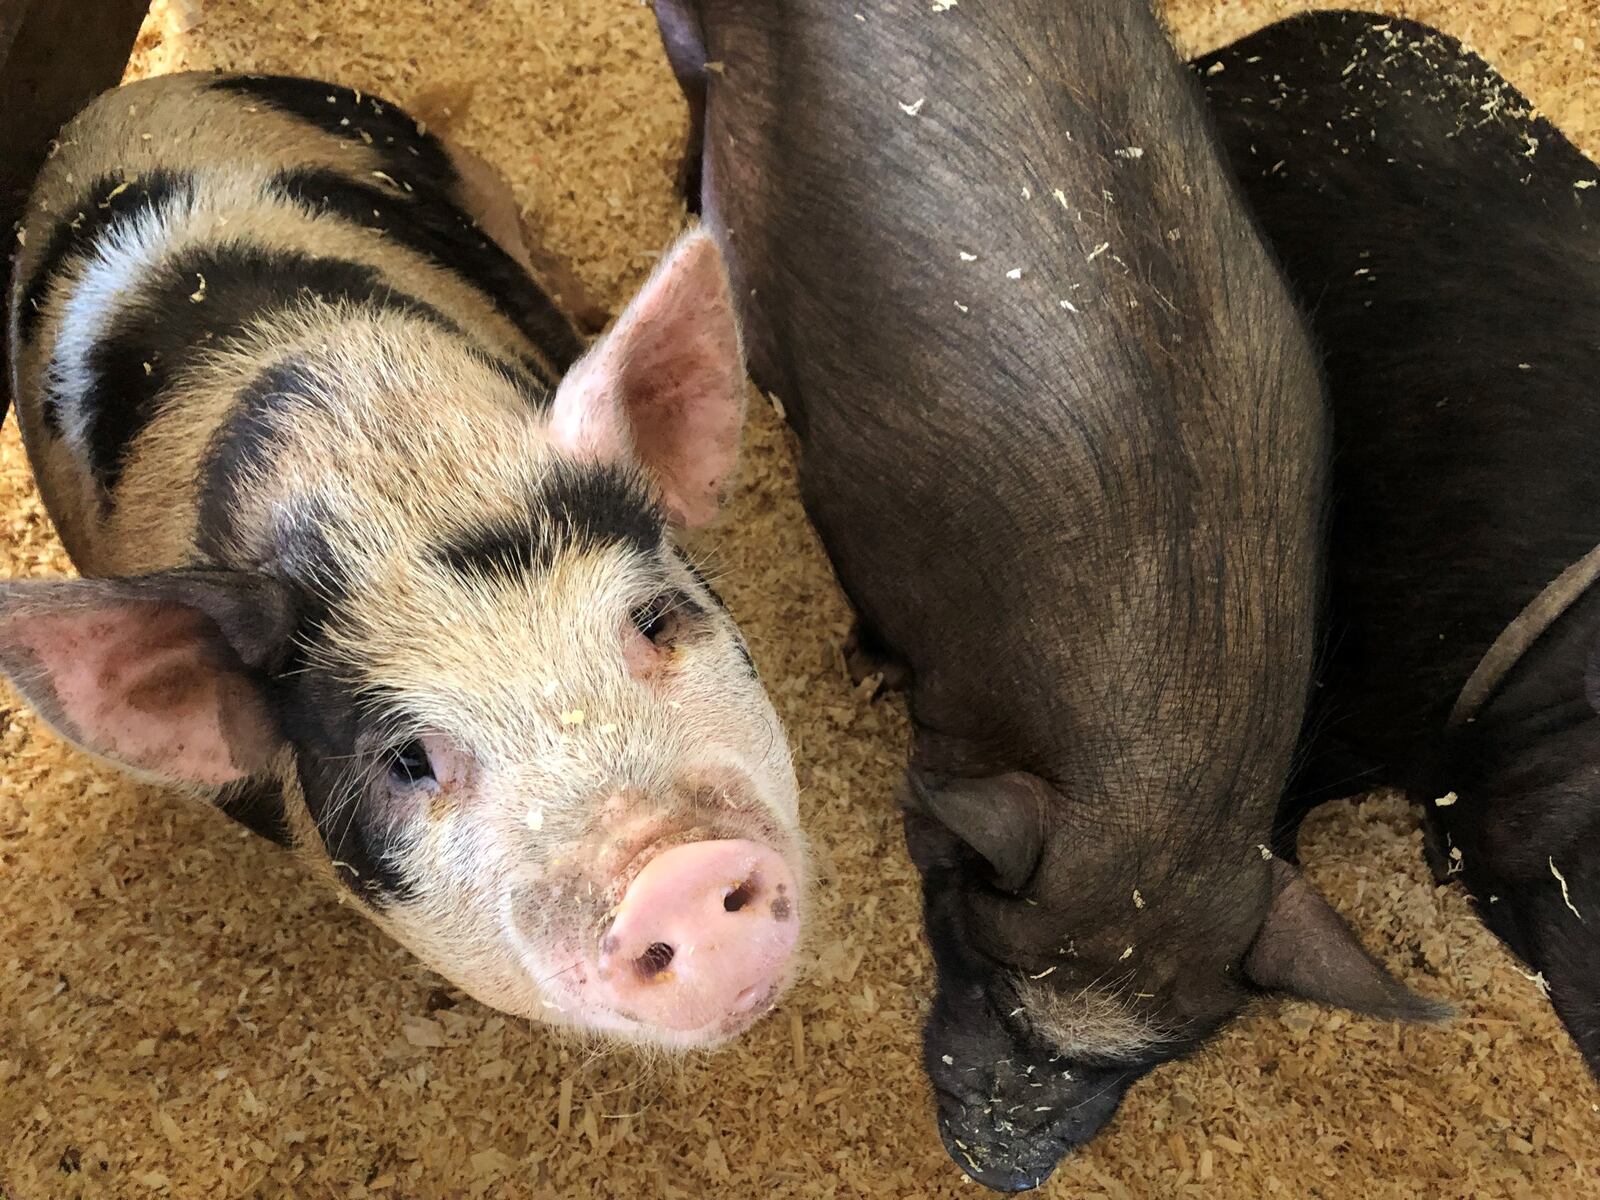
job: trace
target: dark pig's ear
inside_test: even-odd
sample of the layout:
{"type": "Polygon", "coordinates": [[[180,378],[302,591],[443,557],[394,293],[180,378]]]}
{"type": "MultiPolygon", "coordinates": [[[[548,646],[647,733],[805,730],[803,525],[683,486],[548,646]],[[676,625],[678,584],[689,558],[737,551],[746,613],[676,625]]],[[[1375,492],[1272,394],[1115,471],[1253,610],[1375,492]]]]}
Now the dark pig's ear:
{"type": "Polygon", "coordinates": [[[928,814],[986,860],[993,871],[996,884],[1005,891],[1019,892],[1034,874],[1043,851],[1050,792],[1048,785],[1036,776],[1022,771],[972,779],[953,779],[921,791],[921,800],[928,814]]]}
{"type": "Polygon", "coordinates": [[[0,584],[0,668],[23,697],[56,731],[82,749],[164,782],[222,785],[266,770],[283,743],[263,689],[264,671],[277,663],[292,636],[294,617],[290,595],[280,583],[259,575],[217,571],[177,571],[124,579],[22,581],[0,584]]]}
{"type": "Polygon", "coordinates": [[[1279,858],[1271,862],[1273,895],[1265,921],[1245,959],[1245,971],[1250,980],[1262,988],[1387,1019],[1414,1021],[1439,1021],[1451,1015],[1450,1006],[1421,997],[1393,978],[1362,946],[1346,923],[1295,867],[1279,858]]]}
{"type": "Polygon", "coordinates": [[[661,263],[615,324],[563,380],[555,397],[550,428],[555,442],[574,455],[614,462],[633,456],[652,474],[675,521],[690,526],[705,524],[717,514],[723,492],[736,467],[745,403],[745,373],[740,336],[727,273],[720,251],[710,236],[698,231],[686,235],[664,255],[661,263]]]}

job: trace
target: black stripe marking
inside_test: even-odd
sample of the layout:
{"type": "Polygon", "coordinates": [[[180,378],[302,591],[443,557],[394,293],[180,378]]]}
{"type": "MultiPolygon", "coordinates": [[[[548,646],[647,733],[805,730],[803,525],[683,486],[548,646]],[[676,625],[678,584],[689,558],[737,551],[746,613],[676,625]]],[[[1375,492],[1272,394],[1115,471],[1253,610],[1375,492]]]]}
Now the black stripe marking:
{"type": "Polygon", "coordinates": [[[69,263],[90,252],[96,245],[132,223],[175,202],[192,203],[195,182],[191,174],[158,170],[127,179],[121,176],[106,175],[94,180],[78,207],[55,223],[33,272],[21,285],[18,325],[21,338],[26,342],[35,332],[50,285],[69,263]]]}
{"type": "Polygon", "coordinates": [[[443,145],[400,107],[388,101],[333,84],[299,77],[276,75],[237,75],[220,77],[210,83],[210,90],[231,93],[305,122],[326,133],[353,143],[368,145],[388,165],[397,181],[403,177],[414,186],[425,185],[446,194],[458,183],[458,176],[443,145]]]}
{"type": "MultiPolygon", "coordinates": [[[[491,238],[484,234],[448,195],[428,189],[399,194],[386,187],[366,184],[330,168],[280,172],[270,185],[280,195],[316,215],[333,216],[367,229],[379,231],[439,268],[455,272],[481,292],[564,374],[584,349],[575,330],[551,300],[522,267],[491,238]]],[[[558,381],[542,371],[536,376],[551,386],[558,381]]]]}
{"type": "Polygon", "coordinates": [[[376,793],[386,783],[373,732],[383,724],[378,700],[360,692],[352,682],[357,672],[328,669],[325,629],[331,617],[326,608],[308,614],[296,639],[296,653],[279,676],[278,718],[296,752],[297,770],[308,812],[337,875],[352,893],[376,909],[409,901],[419,896],[418,881],[406,874],[395,861],[401,828],[384,819],[389,806],[376,793]]]}
{"type": "Polygon", "coordinates": [[[218,801],[218,808],[258,835],[280,846],[288,847],[292,840],[292,831],[287,819],[281,787],[275,779],[252,779],[228,789],[218,801]]]}
{"type": "Polygon", "coordinates": [[[583,553],[613,547],[630,549],[641,555],[653,554],[660,546],[664,528],[664,513],[637,471],[624,467],[562,464],[541,481],[522,512],[497,518],[466,528],[434,552],[437,560],[459,575],[513,578],[549,568],[562,553],[583,553]]]}
{"type": "MultiPolygon", "coordinates": [[[[197,512],[197,546],[210,560],[242,569],[261,569],[269,564],[233,562],[237,537],[236,517],[240,495],[275,459],[278,447],[292,432],[291,412],[305,404],[324,405],[336,391],[300,358],[287,358],[271,364],[239,392],[233,410],[213,434],[200,467],[197,512]]],[[[331,513],[288,514],[272,546],[266,547],[273,568],[323,594],[339,587],[345,573],[333,560],[321,527],[333,518],[331,513]]]]}
{"type": "Polygon", "coordinates": [[[262,317],[311,300],[353,304],[405,315],[458,334],[456,325],[427,303],[389,286],[373,268],[347,260],[265,250],[253,246],[229,245],[192,248],[162,263],[87,355],[91,382],[81,401],[85,412],[91,471],[107,494],[119,481],[129,447],[156,414],[162,393],[201,357],[236,339],[262,317]]]}

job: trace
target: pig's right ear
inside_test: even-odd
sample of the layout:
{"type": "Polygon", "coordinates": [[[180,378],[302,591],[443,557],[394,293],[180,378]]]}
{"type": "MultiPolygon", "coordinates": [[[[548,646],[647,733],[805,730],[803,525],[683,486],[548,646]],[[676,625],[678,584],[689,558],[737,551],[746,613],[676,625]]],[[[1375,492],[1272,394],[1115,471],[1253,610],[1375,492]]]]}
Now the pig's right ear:
{"type": "Polygon", "coordinates": [[[995,885],[1008,892],[1020,892],[1034,873],[1044,850],[1046,821],[1050,792],[1043,780],[1024,772],[1012,772],[992,777],[949,780],[937,786],[916,789],[925,811],[986,861],[993,872],[995,885]]]}
{"type": "Polygon", "coordinates": [[[1275,857],[1271,864],[1272,896],[1264,922],[1244,962],[1247,978],[1262,988],[1387,1019],[1422,1022],[1443,1020],[1452,1014],[1448,1005],[1421,997],[1392,977],[1363,947],[1345,922],[1293,865],[1275,857]]]}
{"type": "Polygon", "coordinates": [[[283,744],[264,689],[265,672],[279,662],[292,636],[295,619],[291,597],[283,584],[259,575],[216,571],[179,571],[122,579],[23,581],[0,584],[0,668],[26,701],[60,734],[84,750],[165,782],[219,786],[266,770],[283,744]]]}
{"type": "Polygon", "coordinates": [[[682,525],[702,525],[716,516],[724,488],[734,472],[744,416],[745,372],[740,337],[727,272],[720,252],[710,236],[698,231],[686,235],[671,249],[614,326],[564,378],[554,400],[549,430],[557,445],[575,456],[611,462],[637,458],[654,478],[671,515],[682,525]]]}

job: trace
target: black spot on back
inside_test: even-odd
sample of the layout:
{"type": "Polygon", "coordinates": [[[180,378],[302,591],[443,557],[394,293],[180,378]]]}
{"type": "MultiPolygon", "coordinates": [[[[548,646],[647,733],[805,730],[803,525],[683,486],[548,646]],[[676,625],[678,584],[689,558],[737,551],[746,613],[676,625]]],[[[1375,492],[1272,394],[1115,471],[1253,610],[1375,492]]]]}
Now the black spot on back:
{"type": "MultiPolygon", "coordinates": [[[[52,282],[69,263],[92,251],[95,246],[129,225],[174,203],[188,203],[193,197],[194,181],[191,174],[157,170],[128,179],[118,175],[103,175],[92,183],[78,207],[60,219],[51,230],[37,265],[21,286],[18,320],[19,337],[25,341],[32,337],[42,313],[42,306],[52,282]]],[[[59,435],[59,415],[52,404],[45,405],[45,418],[52,432],[59,435]]]]}
{"type": "Polygon", "coordinates": [[[415,186],[421,183],[447,193],[459,179],[443,145],[404,110],[389,101],[334,84],[299,77],[275,75],[235,75],[216,78],[209,86],[212,91],[228,92],[303,121],[330,135],[355,143],[367,145],[386,162],[397,180],[403,177],[415,186]]]}
{"type": "Polygon", "coordinates": [[[222,560],[234,529],[234,515],[241,485],[271,462],[274,446],[284,435],[284,416],[296,403],[319,403],[327,394],[326,386],[302,359],[291,358],[272,363],[239,392],[233,412],[215,430],[201,465],[197,517],[199,549],[212,559],[222,560]]]}
{"type": "MultiPolygon", "coordinates": [[[[398,194],[389,187],[363,183],[332,169],[282,171],[270,184],[276,192],[314,214],[332,216],[381,233],[440,268],[455,272],[479,291],[564,373],[584,349],[573,327],[525,270],[471,220],[448,194],[426,186],[398,194]]],[[[552,386],[557,380],[536,369],[535,377],[552,386]]]]}
{"type": "Polygon", "coordinates": [[[213,434],[200,468],[197,511],[197,549],[211,561],[240,570],[266,570],[288,579],[324,604],[340,601],[351,590],[347,568],[333,551],[330,532],[342,519],[321,497],[301,496],[289,508],[275,513],[276,526],[253,560],[240,560],[237,522],[239,501],[259,473],[269,468],[281,444],[294,435],[294,415],[305,405],[337,404],[337,390],[302,359],[290,357],[271,364],[239,392],[234,408],[213,434]]]}
{"type": "Polygon", "coordinates": [[[513,577],[549,568],[561,553],[579,553],[612,547],[629,548],[644,556],[659,548],[664,527],[662,510],[636,471],[624,467],[562,464],[541,481],[522,510],[467,527],[435,551],[435,559],[462,576],[513,577]]]}
{"type": "Polygon", "coordinates": [[[109,494],[119,481],[129,446],[155,415],[161,394],[200,358],[236,339],[264,316],[311,300],[351,304],[398,313],[459,334],[459,328],[434,307],[385,283],[374,269],[348,260],[266,250],[239,244],[190,248],[157,266],[133,303],[119,313],[87,356],[92,381],[84,398],[91,471],[109,494]]]}

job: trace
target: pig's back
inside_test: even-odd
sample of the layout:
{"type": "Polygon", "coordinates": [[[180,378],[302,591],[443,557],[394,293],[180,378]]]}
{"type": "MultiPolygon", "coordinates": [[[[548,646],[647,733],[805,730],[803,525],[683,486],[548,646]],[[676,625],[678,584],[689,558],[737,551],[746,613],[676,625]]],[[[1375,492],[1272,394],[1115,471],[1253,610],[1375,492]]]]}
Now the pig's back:
{"type": "MultiPolygon", "coordinates": [[[[32,193],[12,281],[9,332],[19,417],[48,507],[75,559],[86,571],[155,569],[185,557],[194,542],[206,455],[228,422],[245,418],[239,400],[251,380],[297,342],[336,343],[345,324],[357,326],[352,342],[378,337],[404,358],[425,346],[474,361],[536,404],[581,349],[572,328],[515,260],[476,227],[459,202],[461,180],[442,145],[402,111],[377,98],[308,79],[190,74],[133,83],[102,96],[65,128],[32,193]]],[[[375,381],[353,366],[348,392],[381,403],[375,381]]],[[[442,373],[460,383],[470,364],[442,373]]]]}
{"type": "Polygon", "coordinates": [[[1167,682],[1209,710],[1222,705],[1220,675],[1263,674],[1269,641],[1288,666],[1262,687],[1293,711],[1310,620],[1321,473],[1321,411],[1312,356],[1290,300],[1215,156],[1194,89],[1142,4],[1017,2],[930,9],[922,2],[853,13],[849,6],[781,5],[782,17],[711,3],[706,54],[722,66],[710,79],[707,218],[724,228],[748,317],[753,370],[792,413],[803,443],[806,498],[854,603],[914,669],[924,699],[940,670],[982,645],[985,661],[964,679],[1013,712],[1066,675],[1133,708],[1131,726],[1149,729],[1164,686],[1128,687],[1127,662],[1164,653],[1177,663],[1167,682]],[[1192,653],[1224,621],[1235,629],[1231,663],[1192,653]]]}
{"type": "Polygon", "coordinates": [[[1227,147],[1324,345],[1335,436],[1336,483],[1327,733],[1398,755],[1437,731],[1470,672],[1502,629],[1563,570],[1600,542],[1600,410],[1592,403],[1600,324],[1600,173],[1502,77],[1452,39],[1416,23],[1364,14],[1328,12],[1289,20],[1200,62],[1227,147]],[[1362,696],[1345,699],[1343,680],[1364,681],[1362,696]]]}

